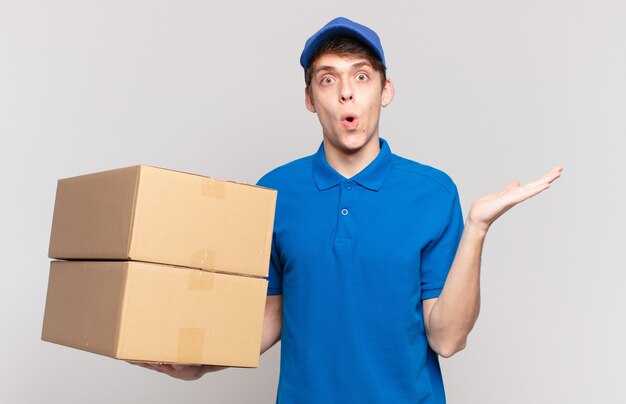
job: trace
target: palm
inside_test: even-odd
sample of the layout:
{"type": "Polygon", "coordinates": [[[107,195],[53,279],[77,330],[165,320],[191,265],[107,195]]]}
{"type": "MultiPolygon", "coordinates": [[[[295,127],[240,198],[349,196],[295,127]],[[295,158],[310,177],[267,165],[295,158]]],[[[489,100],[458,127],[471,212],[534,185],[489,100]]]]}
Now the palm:
{"type": "Polygon", "coordinates": [[[182,365],[174,364],[154,363],[135,361],[127,361],[128,363],[164,373],[172,377],[184,380],[195,380],[201,377],[206,373],[213,372],[225,369],[227,367],[212,365],[182,365]]]}
{"type": "Polygon", "coordinates": [[[468,220],[486,230],[499,217],[514,206],[523,201],[532,197],[549,188],[552,182],[560,177],[563,167],[561,166],[556,166],[551,170],[539,179],[523,186],[517,181],[513,181],[509,183],[498,193],[493,193],[485,195],[475,200],[470,209],[468,220]]]}

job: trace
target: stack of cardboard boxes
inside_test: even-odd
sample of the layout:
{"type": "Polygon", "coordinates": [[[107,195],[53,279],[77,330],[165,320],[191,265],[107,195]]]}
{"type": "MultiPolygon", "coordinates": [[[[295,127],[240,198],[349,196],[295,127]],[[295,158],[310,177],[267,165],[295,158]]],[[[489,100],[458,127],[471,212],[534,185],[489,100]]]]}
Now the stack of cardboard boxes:
{"type": "Polygon", "coordinates": [[[135,166],[59,180],[52,227],[49,257],[67,261],[52,261],[51,266],[42,336],[44,340],[125,360],[167,363],[201,364],[248,367],[258,367],[267,285],[267,280],[277,191],[147,166],[135,166]]]}

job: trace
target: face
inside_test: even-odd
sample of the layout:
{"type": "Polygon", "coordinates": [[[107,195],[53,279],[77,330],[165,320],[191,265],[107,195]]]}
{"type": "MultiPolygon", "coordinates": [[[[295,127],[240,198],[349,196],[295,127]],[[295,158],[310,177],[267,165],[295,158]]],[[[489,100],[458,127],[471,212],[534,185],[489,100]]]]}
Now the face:
{"type": "Polygon", "coordinates": [[[336,152],[347,155],[352,155],[374,147],[378,150],[378,142],[379,120],[381,107],[389,104],[393,97],[393,87],[390,80],[386,81],[385,86],[381,88],[381,80],[380,73],[375,71],[367,59],[359,57],[324,54],[315,61],[309,92],[305,92],[305,101],[308,110],[317,114],[322,127],[325,147],[330,147],[336,152]]]}

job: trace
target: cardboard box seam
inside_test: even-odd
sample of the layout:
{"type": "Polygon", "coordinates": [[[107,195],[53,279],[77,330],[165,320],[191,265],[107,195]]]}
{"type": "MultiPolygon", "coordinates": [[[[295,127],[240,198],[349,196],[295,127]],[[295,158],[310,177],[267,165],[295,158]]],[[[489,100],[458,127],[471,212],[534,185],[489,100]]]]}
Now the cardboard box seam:
{"type": "Polygon", "coordinates": [[[130,228],[129,229],[129,235],[127,249],[127,257],[130,261],[131,253],[133,247],[132,242],[133,244],[133,235],[135,228],[135,222],[137,206],[137,201],[139,193],[140,184],[141,178],[141,166],[137,166],[136,174],[135,179],[135,187],[133,199],[134,202],[132,208],[131,217],[129,223],[130,228]]]}
{"type": "Polygon", "coordinates": [[[219,181],[224,182],[230,183],[247,187],[257,188],[261,188],[267,190],[277,193],[277,190],[258,185],[245,183],[232,180],[222,179],[223,178],[212,177],[200,174],[188,172],[180,170],[173,169],[169,169],[161,167],[149,165],[139,165],[139,167],[147,167],[159,170],[170,171],[203,178],[207,178],[219,181]]]}
{"type": "Polygon", "coordinates": [[[215,273],[223,275],[235,276],[254,279],[258,279],[267,280],[267,276],[259,276],[234,272],[230,271],[222,271],[218,270],[187,266],[177,265],[164,263],[160,262],[131,259],[85,259],[81,258],[75,259],[54,259],[53,257],[52,261],[87,262],[125,262],[130,263],[134,262],[138,263],[155,264],[175,268],[182,269],[186,269],[197,270],[211,273],[215,273]]]}
{"type": "Polygon", "coordinates": [[[122,328],[124,314],[126,305],[127,295],[128,279],[130,271],[129,270],[128,264],[126,264],[125,273],[121,287],[125,291],[121,295],[122,300],[118,306],[118,310],[116,326],[117,331],[115,335],[114,348],[114,357],[120,358],[120,340],[122,339],[122,335],[123,326],[122,328]]]}

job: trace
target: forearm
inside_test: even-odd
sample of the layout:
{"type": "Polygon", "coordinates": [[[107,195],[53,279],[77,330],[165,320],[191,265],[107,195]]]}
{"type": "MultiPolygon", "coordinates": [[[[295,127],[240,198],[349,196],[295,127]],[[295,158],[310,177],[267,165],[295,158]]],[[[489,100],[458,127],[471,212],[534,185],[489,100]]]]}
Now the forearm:
{"type": "Polygon", "coordinates": [[[277,295],[275,296],[268,296],[266,304],[266,308],[263,326],[261,342],[261,355],[268,350],[280,340],[282,328],[282,295],[277,295]]]}
{"type": "Polygon", "coordinates": [[[480,271],[482,250],[487,229],[477,226],[468,220],[466,224],[452,265],[441,293],[433,307],[427,319],[428,339],[432,348],[441,355],[447,357],[452,355],[465,347],[467,337],[474,325],[478,317],[480,306],[480,271]]]}

